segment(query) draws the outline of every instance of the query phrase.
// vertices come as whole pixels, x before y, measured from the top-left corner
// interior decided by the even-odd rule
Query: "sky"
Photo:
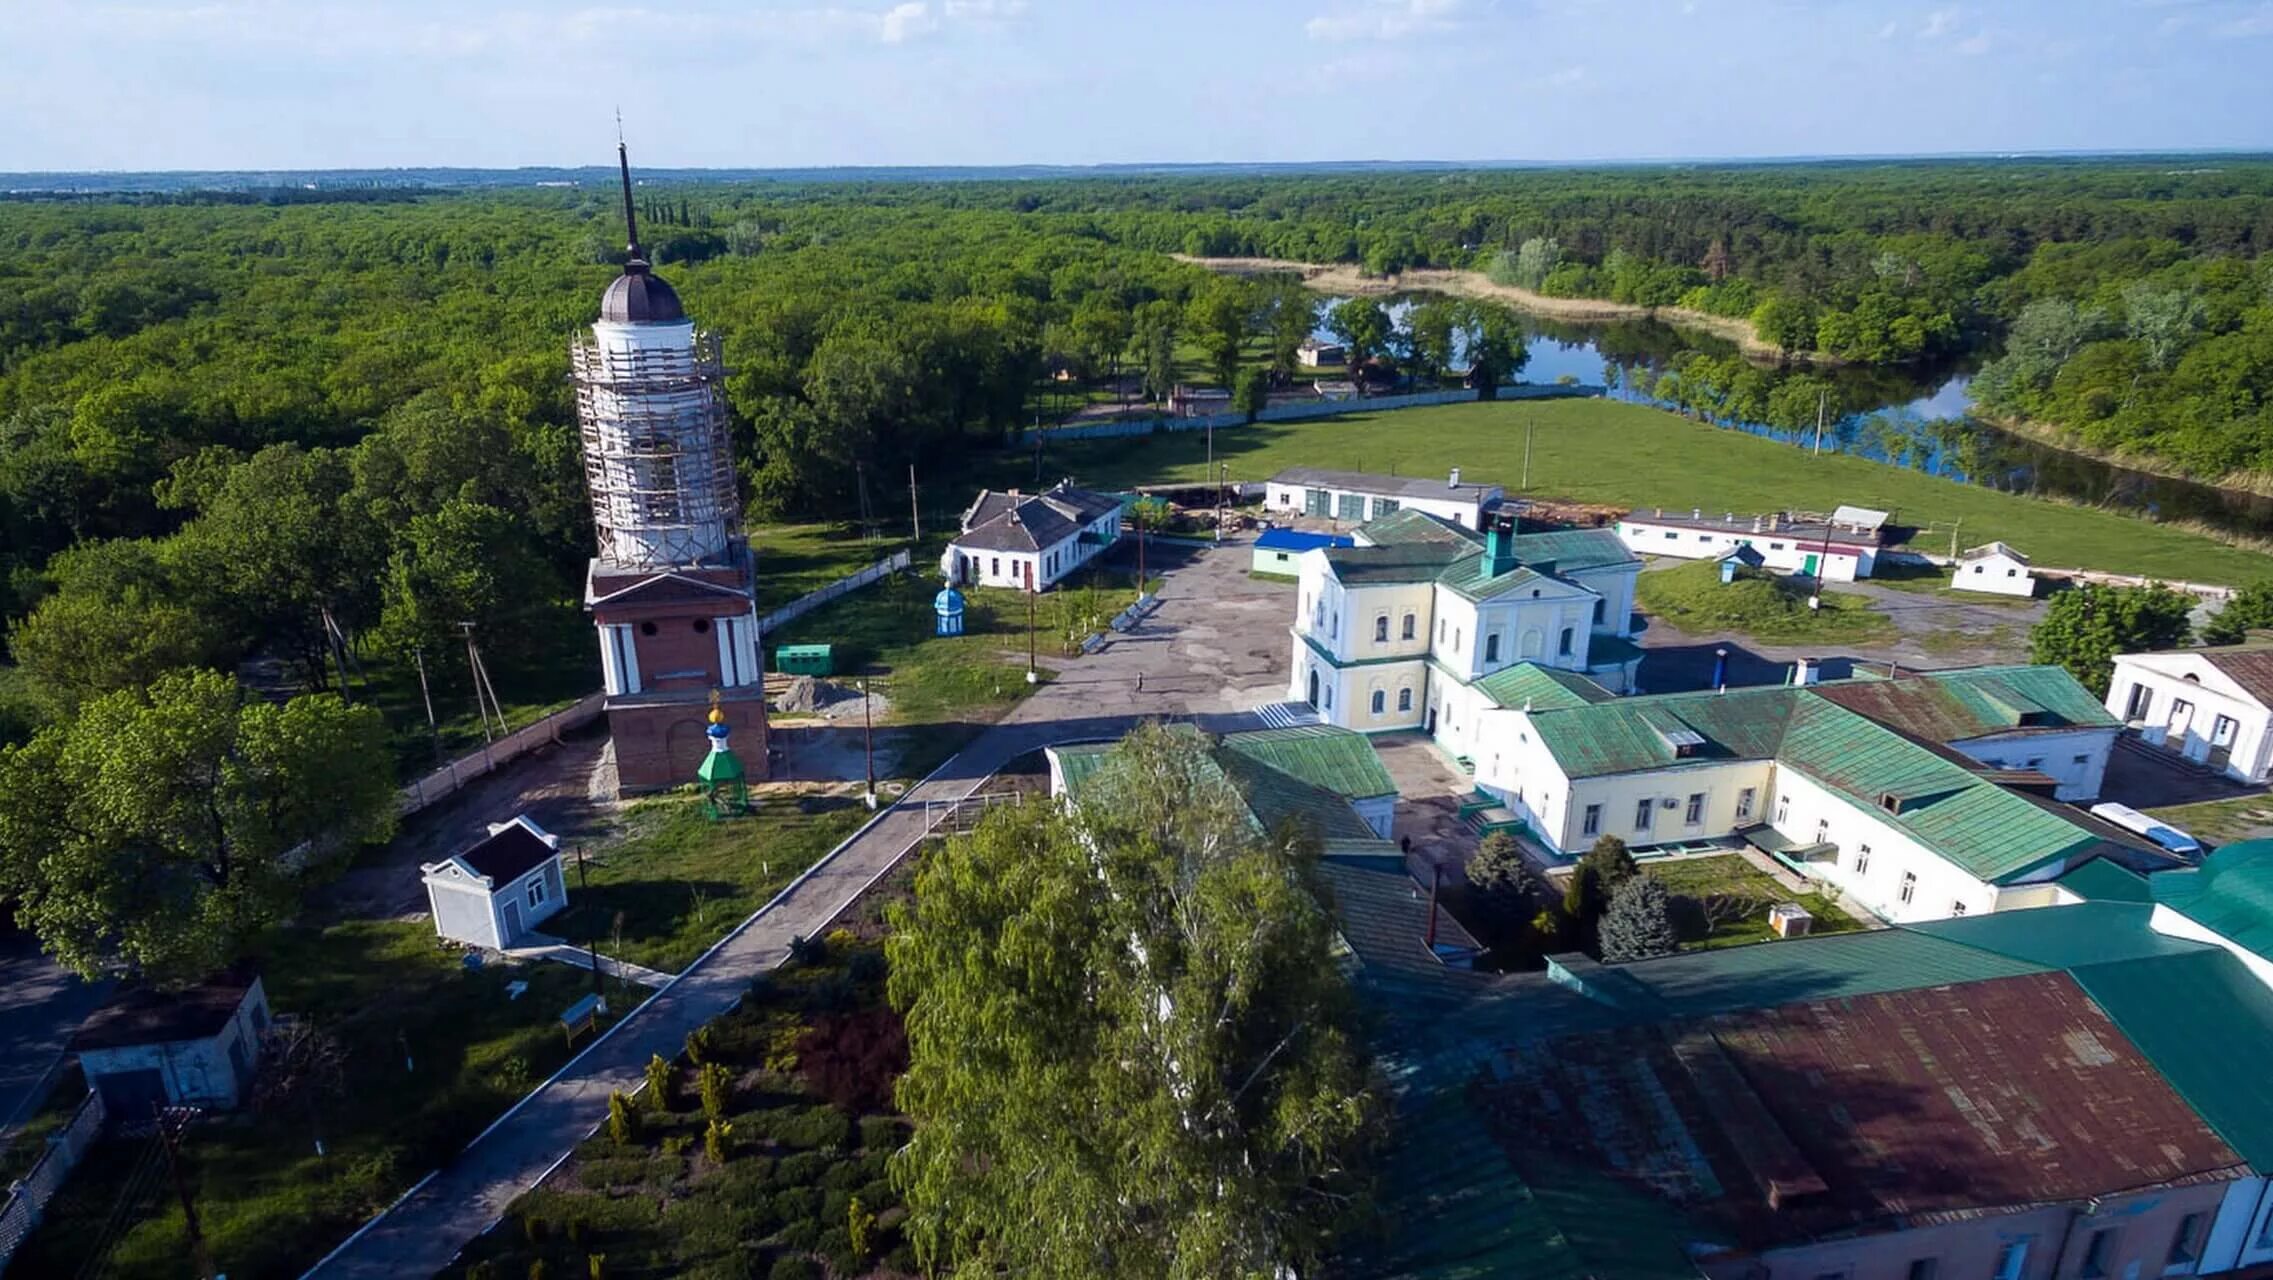
[[[0,171],[608,164],[620,107],[637,162],[657,166],[757,167],[1394,160],[1532,161],[2273,147],[2273,0],[1297,0],[662,0],[604,5],[565,0],[0,0]]]

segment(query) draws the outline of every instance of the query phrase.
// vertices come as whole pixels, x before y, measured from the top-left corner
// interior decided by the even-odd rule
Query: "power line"
[[[157,1177],[162,1161],[162,1142],[154,1132],[150,1141],[131,1168],[90,1252],[76,1274],[79,1280],[95,1280],[109,1270],[109,1258],[112,1250],[129,1225],[134,1210],[148,1194]]]

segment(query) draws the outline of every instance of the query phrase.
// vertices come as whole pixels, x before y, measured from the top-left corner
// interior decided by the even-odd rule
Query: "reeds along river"
[[[2132,510],[2151,519],[2198,524],[2243,537],[2273,538],[2273,497],[2130,469],[2003,430],[1972,417],[1968,388],[1974,365],[1961,363],[1917,368],[1839,368],[1820,372],[1834,383],[1834,406],[1823,431],[1822,448],[1918,470],[1959,483],[2104,507]],[[1652,320],[1581,322],[1552,321],[1516,312],[1530,354],[1520,380],[1545,384],[1563,380],[1606,385],[1612,398],[1679,409],[1649,392],[1686,351],[1726,357],[1737,350],[1726,340]],[[1808,448],[1816,447],[1813,425],[1797,431],[1760,422],[1714,419],[1716,425]],[[1402,294],[1383,301],[1400,325],[1414,297]],[[1455,350],[1455,365],[1465,365],[1465,353]]]

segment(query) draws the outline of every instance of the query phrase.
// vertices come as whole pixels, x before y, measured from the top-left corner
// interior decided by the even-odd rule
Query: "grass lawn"
[[[543,923],[543,931],[579,944],[596,937],[601,953],[664,972],[676,973],[859,826],[870,815],[856,803],[829,802],[815,813],[788,797],[766,797],[750,815],[712,822],[696,795],[669,794],[639,801],[629,808],[620,837],[584,848],[581,864],[572,856],[565,867],[571,906]]]
[[[1814,933],[1848,932],[1862,926],[1823,894],[1792,894],[1734,854],[1642,864],[1644,872],[1662,883],[1675,897],[1693,899],[1703,907],[1702,919],[1692,919],[1683,940],[1692,947],[1708,949],[1772,940],[1775,936],[1767,921],[1767,910],[1777,902],[1796,901],[1814,916]]]
[[[904,1032],[883,998],[884,967],[879,949],[839,933],[817,963],[794,963],[761,980],[737,1009],[712,1022],[702,1034],[702,1056],[725,1086],[714,1095],[722,1128],[713,1149],[698,1067],[683,1058],[672,1064],[663,1096],[637,1095],[622,1143],[603,1127],[541,1186],[519,1199],[497,1228],[470,1245],[461,1261],[441,1274],[449,1280],[520,1280],[524,1277],[749,1277],[830,1275],[915,1274],[914,1259],[898,1228],[905,1214],[885,1172],[890,1154],[906,1142],[907,1124],[890,1109],[890,1089],[905,1064]]]
[[[510,729],[518,730],[601,689],[598,650],[590,623],[576,606],[566,602],[536,620],[510,644],[489,637],[482,642],[482,656]],[[434,732],[429,727],[415,663],[373,653],[361,656],[369,700],[380,708],[386,719],[398,778],[408,778],[438,766]],[[426,655],[428,682],[443,758],[455,758],[479,748],[484,741],[463,645]],[[365,683],[356,681],[359,700],[365,696]]]
[[[1821,455],[1645,407],[1592,398],[1452,405],[1215,431],[1214,447],[1235,480],[1259,480],[1293,465],[1438,476],[1459,465],[1468,479],[1502,483],[1514,493],[1521,479],[1526,427],[1535,426],[1529,495],[1632,506],[1760,512],[1792,508],[1826,511],[1843,502],[1889,509],[1900,525],[1928,530],[1921,538],[1929,550],[1946,550],[1950,528],[1962,519],[1962,540],[1971,545],[2002,538],[2049,567],[2082,567],[2235,584],[2264,576],[2265,556],[2131,514],[2066,505],[1946,481],[1930,475],[1846,455]],[[1206,432],[1186,432],[1055,445],[1044,468],[1088,484],[1110,486],[1206,479]],[[988,467],[1014,473],[1026,454],[990,458]]]
[[[1872,608],[1866,596],[1829,589],[1822,590],[1820,609],[1808,609],[1808,588],[1794,580],[1759,571],[1742,571],[1734,582],[1722,584],[1719,563],[1707,559],[1642,573],[1637,579],[1637,602],[1643,610],[1690,634],[1732,631],[1765,643],[1866,642],[1892,637],[1896,629],[1891,619]]]
[[[2005,596],[1985,592],[1957,590],[1952,587],[1949,570],[1932,565],[1898,564],[1881,560],[1869,580],[1873,584],[1954,603],[1977,604],[2027,609],[2039,601],[2035,598]]]
[[[904,506],[893,508],[877,539],[865,540],[851,523],[771,525],[753,529],[748,533],[757,561],[757,611],[762,616],[832,582],[859,571],[909,545]]]
[[[45,1151],[48,1137],[66,1124],[87,1096],[88,1088],[75,1062],[56,1073],[43,1097],[21,1117],[21,1123],[0,1151],[0,1189],[28,1173]]]
[[[200,1121],[184,1140],[187,1172],[216,1266],[237,1280],[294,1277],[417,1179],[455,1152],[570,1055],[556,1016],[592,988],[590,975],[561,965],[493,966],[469,973],[423,922],[353,922],[322,929],[290,927],[275,931],[263,947],[265,984],[274,1013],[308,1018],[340,1046],[338,1085],[266,1110],[253,1109]],[[101,1144],[72,1176],[15,1264],[24,1276],[79,1275],[148,1145],[141,1139]],[[189,1271],[180,1207],[162,1177],[138,1182],[102,1275],[129,1280],[175,1280]],[[611,993],[619,1016],[643,993]],[[517,979],[530,985],[518,999],[508,999],[506,986]],[[312,1145],[320,1132],[329,1153],[319,1158]]]
[[[2273,794],[2256,794],[2221,800],[2149,809],[2145,811],[2200,839],[2220,844],[2273,836]]]

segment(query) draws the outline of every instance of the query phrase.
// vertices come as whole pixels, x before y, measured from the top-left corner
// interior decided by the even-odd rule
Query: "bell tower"
[[[765,777],[766,721],[760,636],[754,608],[754,560],[742,527],[721,389],[723,372],[715,335],[695,329],[670,285],[654,274],[638,238],[627,150],[618,143],[628,250],[622,273],[604,293],[598,321],[570,349],[584,466],[597,537],[597,553],[590,563],[585,603],[594,618],[602,654],[607,711],[622,791],[654,790],[693,781],[708,752],[713,690],[719,715],[749,753],[749,777]]]

